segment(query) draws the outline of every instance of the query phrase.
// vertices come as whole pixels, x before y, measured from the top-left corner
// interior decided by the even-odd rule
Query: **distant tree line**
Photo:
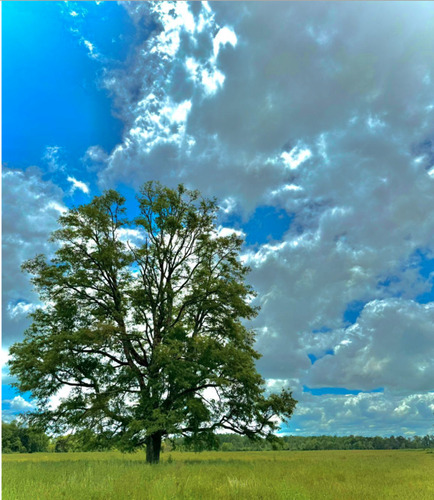
[[[2,422],[2,453],[25,453],[44,452],[49,450],[50,438],[43,432],[36,429],[23,426],[15,422],[7,423]]]
[[[380,450],[403,449],[423,449],[434,448],[434,435],[405,437],[401,436],[380,437],[349,436],[291,436],[275,437],[271,439],[260,439],[250,440],[245,436],[234,434],[218,434],[202,449],[226,451],[258,451],[281,450],[295,451],[310,450]],[[54,437],[50,437],[43,432],[35,428],[30,428],[16,422],[2,423],[2,453],[66,452],[93,451],[106,451],[113,448],[109,442],[103,434],[96,434],[90,430],[86,430],[69,435]],[[183,438],[177,438],[164,441],[162,451],[189,451],[194,449],[193,444]]]
[[[104,434],[96,434],[89,430],[81,431],[70,435],[51,437],[35,427],[29,427],[14,421],[10,423],[2,422],[2,453],[24,453],[47,452],[97,451],[106,451],[113,448],[107,444]]]
[[[274,440],[269,441],[265,440],[250,441],[244,437],[232,434],[225,434],[216,436],[219,443],[218,449],[225,451],[245,451],[288,450],[294,451],[311,450],[354,450],[407,449],[419,449],[434,448],[434,435],[427,435],[423,437],[417,436],[407,437],[399,436],[381,437],[377,436],[373,437],[357,436],[353,435],[347,436],[331,436],[327,435],[317,436],[288,436],[278,437]],[[178,444],[182,447],[182,443]]]

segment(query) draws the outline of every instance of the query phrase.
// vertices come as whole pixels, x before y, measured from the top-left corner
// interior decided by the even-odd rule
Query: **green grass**
[[[193,500],[210,499],[294,499],[379,500],[388,499],[417,500],[434,499],[434,455],[421,451],[321,451],[299,452],[282,451],[278,452],[205,452],[200,454],[172,452],[163,454],[160,465],[148,466],[143,452],[123,455],[117,452],[98,453],[32,454],[3,455],[2,491],[4,500],[55,500],[60,499],[83,500],[140,500],[189,499]]]

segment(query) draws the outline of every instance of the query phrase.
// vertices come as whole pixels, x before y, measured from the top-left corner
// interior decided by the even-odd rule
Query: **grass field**
[[[418,500],[434,500],[434,455],[423,451],[353,451],[256,452],[205,452],[200,454],[175,452],[163,454],[160,465],[148,466],[143,452],[125,455],[117,452],[48,454],[47,453],[3,455],[2,487],[4,500],[55,500],[60,499],[83,500],[138,500],[189,499],[193,500],[210,499],[294,499],[381,500],[385,499]]]

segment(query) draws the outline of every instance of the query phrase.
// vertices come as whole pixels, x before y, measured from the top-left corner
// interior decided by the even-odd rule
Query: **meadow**
[[[2,490],[4,500],[113,500],[224,499],[298,499],[377,500],[381,499],[422,500],[434,499],[434,454],[421,450],[414,451],[402,450],[327,451],[207,452],[200,453],[186,452],[163,453],[161,464],[151,466],[145,463],[145,455],[143,451],[132,454],[122,454],[118,452],[37,453],[3,455]]]

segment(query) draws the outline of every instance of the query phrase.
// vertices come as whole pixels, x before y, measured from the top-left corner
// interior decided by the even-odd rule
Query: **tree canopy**
[[[44,306],[32,313],[32,324],[25,334],[24,340],[11,348],[10,372],[18,377],[17,387],[22,391],[30,391],[38,404],[38,410],[29,415],[29,420],[59,433],[71,430],[91,429],[124,450],[131,450],[146,443],[148,463],[158,462],[162,438],[166,436],[182,436],[197,443],[211,441],[216,430],[222,429],[252,438],[271,436],[279,421],[290,418],[296,403],[289,390],[284,390],[279,394],[266,394],[264,381],[256,371],[255,362],[260,356],[254,349],[255,334],[245,324],[258,313],[252,302],[254,291],[244,282],[248,271],[239,258],[242,241],[236,234],[221,236],[216,229],[217,203],[179,185],[175,190],[150,181],[143,186],[137,197],[140,213],[133,221],[127,219],[125,200],[118,192],[110,190],[86,204],[69,210],[59,218],[60,227],[50,238],[58,247],[51,260],[40,254],[24,264],[22,268],[28,272]],[[52,398],[62,394],[59,404],[53,406]]]

